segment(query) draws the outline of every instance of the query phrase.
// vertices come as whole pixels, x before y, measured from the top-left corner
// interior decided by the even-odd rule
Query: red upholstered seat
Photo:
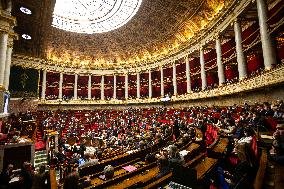
[[[267,118],[265,119],[266,123],[270,126],[270,129],[275,130],[277,125],[277,121],[275,119],[271,118]]]
[[[252,149],[254,154],[257,159],[258,159],[258,150],[256,136],[253,136],[252,140],[252,144],[250,145],[252,145]]]

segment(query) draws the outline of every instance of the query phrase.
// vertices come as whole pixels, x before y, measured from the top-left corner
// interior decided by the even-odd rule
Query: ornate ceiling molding
[[[200,44],[205,44],[213,40],[217,33],[223,33],[237,17],[250,5],[251,1],[245,0],[236,0],[227,5],[226,4],[226,9],[215,19],[210,22],[205,29],[204,29],[198,34],[188,42],[181,47],[179,51],[161,59],[159,61],[149,62],[129,68],[125,69],[122,65],[121,68],[111,69],[87,69],[83,67],[78,68],[76,67],[64,67],[55,62],[42,59],[34,58],[18,55],[14,55],[13,60],[13,65],[22,65],[26,67],[30,66],[37,69],[44,69],[52,71],[70,73],[92,74],[95,75],[108,75],[127,72],[132,73],[141,72],[150,70],[165,66],[175,61],[183,58],[189,55],[199,49]]]
[[[140,67],[154,60],[159,61],[163,58],[168,56],[173,53],[177,53],[181,46],[211,23],[227,6],[232,2],[228,0],[213,0],[179,1],[146,0],[142,2],[141,7],[136,16],[126,25],[114,31],[98,35],[81,35],[69,32],[64,32],[54,28],[47,28],[45,39],[45,59],[52,60],[60,66],[62,64],[66,67],[82,67],[88,69],[121,69],[121,67],[127,69],[133,67]]]

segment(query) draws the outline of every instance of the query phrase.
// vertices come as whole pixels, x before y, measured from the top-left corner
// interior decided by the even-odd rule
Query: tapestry
[[[38,92],[38,88],[39,74],[38,70],[30,68],[23,68],[19,66],[13,66],[11,67],[10,78],[9,89],[12,98],[22,98],[33,97],[37,97]]]

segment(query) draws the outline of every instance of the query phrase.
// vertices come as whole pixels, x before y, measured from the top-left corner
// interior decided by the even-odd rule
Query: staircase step
[[[40,150],[42,151],[37,151],[35,152],[35,156],[42,155],[43,154],[47,154],[46,150]]]
[[[47,161],[47,158],[41,158],[43,159],[39,159],[34,161],[35,163],[39,163],[45,161]]]
[[[47,155],[45,154],[40,155],[35,156],[34,160],[35,159],[40,159],[47,158]]]
[[[47,160],[44,161],[38,162],[33,163],[36,165],[45,164],[47,163]]]

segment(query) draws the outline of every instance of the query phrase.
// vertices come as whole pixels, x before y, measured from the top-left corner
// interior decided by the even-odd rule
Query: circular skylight
[[[27,34],[22,34],[22,38],[27,40],[31,40],[31,36]]]
[[[63,30],[80,33],[86,33],[90,34],[95,33],[101,33],[110,31],[119,28],[125,24],[135,15],[139,8],[141,4],[142,0],[56,0],[56,2],[53,14],[53,19],[52,26]]]
[[[31,15],[32,13],[33,12],[29,9],[25,7],[20,7],[20,11],[26,14]]]

